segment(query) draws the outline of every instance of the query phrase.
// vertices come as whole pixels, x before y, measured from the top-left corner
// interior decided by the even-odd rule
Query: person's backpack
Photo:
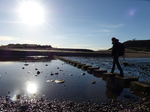
[[[118,42],[118,56],[124,56],[125,48],[125,47],[122,43]]]

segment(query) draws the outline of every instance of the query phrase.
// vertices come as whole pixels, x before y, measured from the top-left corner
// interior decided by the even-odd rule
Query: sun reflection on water
[[[27,84],[27,85],[26,89],[29,94],[35,94],[37,91],[37,85],[34,83],[28,81]]]

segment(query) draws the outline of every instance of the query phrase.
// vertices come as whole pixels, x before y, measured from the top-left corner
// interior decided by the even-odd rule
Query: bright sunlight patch
[[[19,12],[19,13],[23,22],[23,23],[31,25],[35,25],[40,24],[44,22],[44,12],[45,14],[43,7],[41,6],[43,5],[35,1],[25,1],[21,3],[19,9],[18,8]]]

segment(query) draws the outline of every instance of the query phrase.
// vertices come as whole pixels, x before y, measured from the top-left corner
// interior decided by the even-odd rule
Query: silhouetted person
[[[116,64],[120,72],[120,76],[122,76],[123,78],[124,74],[123,71],[119,63],[119,59],[118,61],[119,55],[119,40],[114,37],[110,40],[112,40],[112,45],[113,43],[111,55],[113,58],[113,65],[111,71],[111,73],[114,73],[115,67]]]

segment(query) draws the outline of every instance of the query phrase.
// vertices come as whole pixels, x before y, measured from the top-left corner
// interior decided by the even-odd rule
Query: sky
[[[19,43],[20,44],[30,44],[51,45],[52,47],[63,48],[76,48],[96,50],[108,49],[112,46],[111,41],[111,37],[116,37],[120,42],[124,42],[130,40],[136,39],[137,40],[145,40],[150,39],[150,0],[0,0],[0,45],[15,44]]]

